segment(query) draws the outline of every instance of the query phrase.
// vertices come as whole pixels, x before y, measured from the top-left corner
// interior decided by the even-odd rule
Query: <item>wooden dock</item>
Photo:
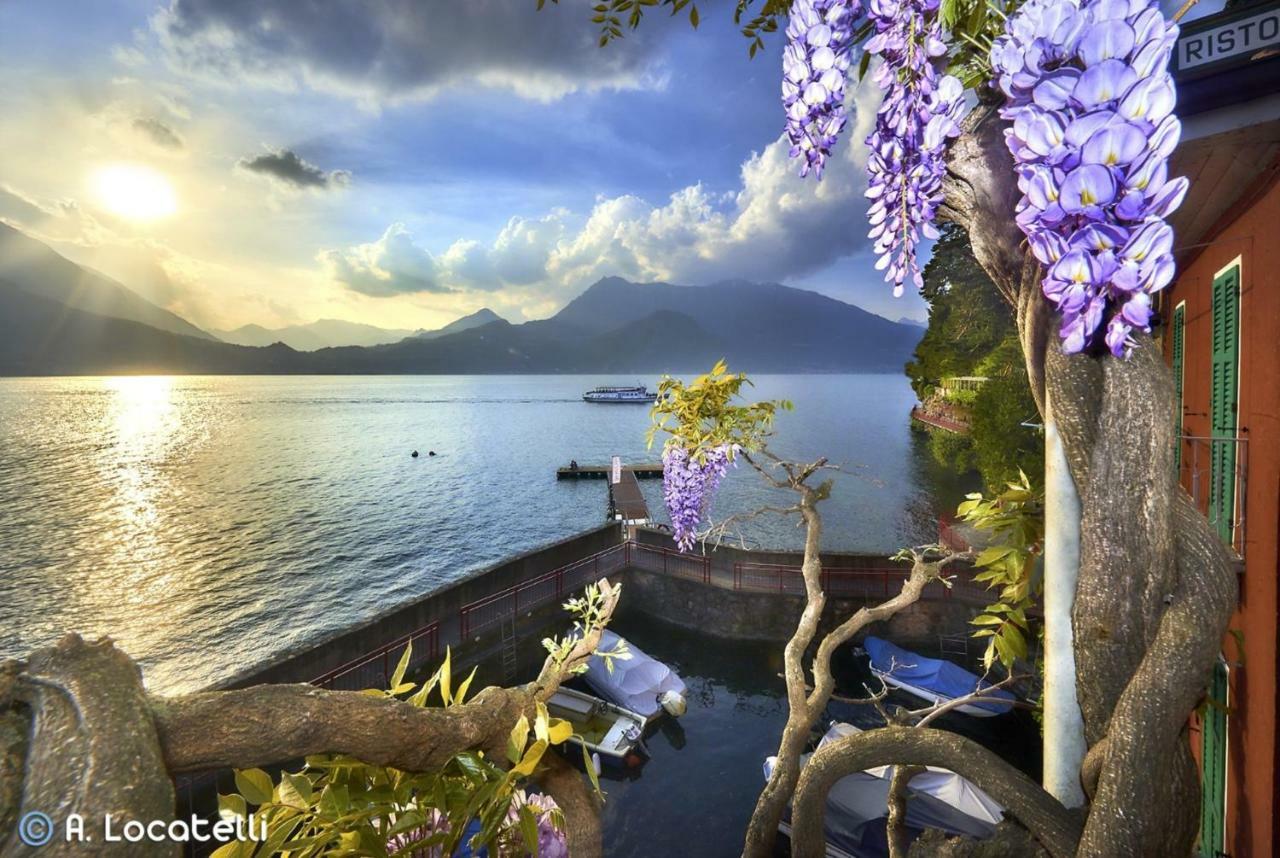
[[[636,473],[624,468],[620,483],[609,483],[609,517],[629,525],[638,525],[648,523],[649,515],[646,502],[640,489]]]
[[[557,469],[557,480],[576,479],[609,479],[611,469],[609,465],[581,465],[576,468],[562,467]],[[623,475],[630,473],[638,479],[660,479],[663,474],[662,464],[642,464],[622,467]]]

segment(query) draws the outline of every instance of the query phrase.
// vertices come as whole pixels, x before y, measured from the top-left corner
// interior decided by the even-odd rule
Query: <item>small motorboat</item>
[[[887,829],[888,795],[892,773],[892,766],[884,766],[846,776],[837,782],[828,794],[825,816],[826,855],[830,858],[883,858],[888,855]],[[906,827],[917,835],[926,828],[935,828],[952,835],[963,835],[979,839],[991,837],[1003,816],[1003,808],[978,787],[950,770],[929,766],[926,771],[912,778],[908,787]],[[851,724],[835,722],[819,742],[817,747],[861,730]],[[768,757],[764,765],[765,779],[770,777],[777,758]],[[778,829],[790,837],[790,809]]]
[[[642,716],[647,726],[665,713],[679,718],[687,709],[685,683],[670,667],[650,656],[612,631],[604,629],[598,646],[605,651],[616,651],[621,643],[626,645],[630,658],[612,660],[612,671],[601,656],[593,656],[589,661],[583,679],[603,698]]]
[[[658,397],[658,393],[648,391],[647,386],[616,387],[603,386],[592,389],[583,394],[582,398],[585,402],[611,404],[647,404],[655,402]]]
[[[582,692],[562,687],[547,702],[547,709],[552,716],[564,719],[573,725],[575,736],[571,741],[584,745],[588,750],[604,758],[622,762],[641,745],[645,718],[637,713]]]
[[[862,645],[870,660],[870,671],[890,687],[904,691],[929,703],[943,703],[971,694],[978,689],[990,689],[984,696],[999,699],[978,701],[963,704],[955,710],[974,717],[991,717],[1009,712],[1018,698],[1006,690],[991,688],[991,684],[965,669],[949,661],[925,657],[873,636],[868,636]]]

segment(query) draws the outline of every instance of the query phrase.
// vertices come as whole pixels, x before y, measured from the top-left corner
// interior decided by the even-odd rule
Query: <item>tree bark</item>
[[[792,851],[795,858],[818,858],[824,854],[825,842],[823,826],[827,794],[837,781],[850,774],[883,765],[940,766],[958,773],[988,793],[1037,838],[1054,858],[1074,856],[1080,836],[1080,825],[1076,817],[1034,781],[980,745],[956,734],[932,728],[893,726],[840,737],[814,752],[802,771],[793,804]]]
[[[806,603],[795,632],[784,649],[784,672],[788,701],[788,715],[771,775],[759,797],[746,831],[743,858],[766,858],[773,855],[778,828],[800,775],[800,761],[814,725],[830,700],[836,685],[829,665],[836,650],[869,624],[886,619],[919,600],[925,586],[938,577],[941,568],[961,555],[951,555],[930,561],[918,551],[911,572],[898,594],[882,603],[861,608],[821,639],[812,660],[813,688],[808,686],[803,659],[815,638],[826,601],[821,582],[821,544],[822,522],[817,506],[826,490],[806,485],[806,481],[826,460],[802,467],[780,462],[789,478],[778,481],[748,456],[747,460],[778,488],[788,488],[801,494],[799,509],[807,529],[802,574],[806,590]]]
[[[468,703],[444,708],[419,708],[398,700],[352,692],[329,692],[305,685],[277,685],[168,698],[146,696],[138,666],[107,639],[92,644],[71,633],[54,647],[35,651],[27,662],[0,662],[0,850],[0,858],[36,855],[18,836],[15,821],[31,810],[49,814],[57,833],[38,855],[84,855],[89,847],[62,839],[63,826],[71,813],[80,815],[95,856],[176,856],[179,845],[167,842],[105,842],[103,822],[110,813],[116,832],[131,821],[171,820],[175,803],[170,773],[227,767],[253,768],[316,754],[344,754],[370,764],[410,771],[432,771],[463,751],[482,750],[502,761],[511,729],[522,714],[535,718],[537,703],[550,698],[562,680],[596,652],[602,630],[616,607],[620,590],[604,581],[597,622],[560,657],[548,657],[535,681],[519,688],[486,688]],[[536,775],[563,809],[572,855],[596,858],[601,852],[600,809],[578,773],[553,754],[546,754]]]
[[[54,837],[42,848],[24,844],[15,830],[0,831],[0,854],[5,857],[83,855],[91,848],[93,855],[146,858],[177,855],[178,845],[166,842],[106,842],[104,822],[109,814],[116,833],[128,823],[170,819],[174,808],[173,788],[165,769],[156,731],[151,722],[140,672],[134,663],[107,639],[88,644],[77,635],[68,634],[55,646],[34,652],[24,666],[10,666],[5,672],[11,676],[11,699],[0,703],[21,703],[29,715],[29,738],[18,818],[33,811],[47,814],[54,824]],[[84,818],[84,835],[94,846],[65,841],[63,826],[72,813]]]
[[[1014,305],[1033,392],[1043,413],[1046,386],[1052,388],[1054,415],[1082,507],[1079,575],[1073,617],[1078,694],[1088,746],[1107,745],[1094,759],[1098,781],[1080,854],[1187,855],[1195,839],[1198,801],[1197,776],[1184,735],[1185,722],[1203,690],[1236,599],[1236,583],[1229,552],[1176,483],[1172,379],[1152,339],[1138,333],[1140,343],[1127,361],[1104,355],[1063,355],[1050,329],[1050,308],[1040,293],[1041,266],[1025,248],[1012,216],[1018,195],[1012,161],[1003,142],[1003,121],[987,106],[973,113],[950,155],[945,215],[969,229],[976,258]]]

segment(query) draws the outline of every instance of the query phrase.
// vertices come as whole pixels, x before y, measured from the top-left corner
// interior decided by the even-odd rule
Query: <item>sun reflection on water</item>
[[[103,458],[114,473],[104,474],[116,494],[116,502],[109,507],[113,521],[104,523],[102,550],[111,556],[114,568],[151,567],[152,574],[139,576],[126,591],[115,596],[132,604],[149,602],[157,595],[156,591],[175,570],[158,577],[154,574],[157,560],[163,560],[164,549],[162,535],[167,503],[173,492],[169,459],[184,423],[173,378],[166,376],[131,376],[104,378],[104,387],[110,397],[107,423],[113,455]]]

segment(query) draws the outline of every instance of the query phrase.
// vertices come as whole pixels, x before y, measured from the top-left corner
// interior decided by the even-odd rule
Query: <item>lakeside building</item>
[[[1277,819],[1280,814],[1280,749],[1276,746],[1279,543],[1280,537],[1280,256],[1280,1],[1268,0],[1208,16],[1184,25],[1173,60],[1184,132],[1169,173],[1191,178],[1190,193],[1174,218],[1179,275],[1160,300],[1165,355],[1173,369],[1178,397],[1180,481],[1240,559],[1240,597],[1207,693],[1210,701],[1193,720],[1192,743],[1204,772],[1199,855],[1246,857],[1278,854]]]

